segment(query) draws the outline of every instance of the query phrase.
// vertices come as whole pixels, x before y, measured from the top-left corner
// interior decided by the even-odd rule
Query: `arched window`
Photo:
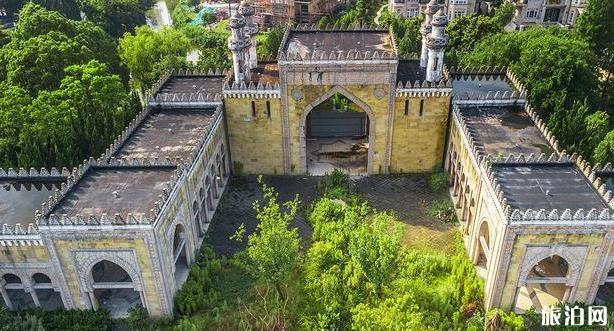
[[[107,260],[102,260],[94,265],[91,270],[92,286],[94,290],[93,294],[95,302],[94,305],[102,309],[107,309],[114,318],[126,317],[130,308],[143,303],[140,295],[134,288],[133,280],[126,270],[117,264]]]
[[[488,262],[490,258],[490,236],[489,227],[487,221],[483,221],[480,227],[478,235],[478,244],[477,242],[478,252],[477,265],[482,268],[487,269],[488,265]]]
[[[54,289],[51,279],[46,275],[42,273],[37,273],[32,276],[33,289],[41,307],[46,310],[63,309],[64,305],[61,296],[61,294]]]
[[[532,267],[526,279],[526,285],[519,288],[517,292],[515,303],[515,310],[522,313],[533,307],[539,312],[546,307],[562,302],[568,302],[572,287],[567,285],[570,267],[567,261],[562,257],[558,255],[544,258]]]
[[[175,268],[174,277],[175,275],[175,281],[178,287],[186,280],[189,272],[189,265],[187,257],[186,245],[187,241],[187,237],[184,226],[179,223],[175,228],[173,235],[173,261]]]
[[[30,293],[27,293],[20,277],[14,274],[8,273],[1,276],[6,284],[3,285],[7,293],[7,297],[4,297],[7,308],[11,309],[20,310],[24,309],[35,308],[36,306],[34,299]]]

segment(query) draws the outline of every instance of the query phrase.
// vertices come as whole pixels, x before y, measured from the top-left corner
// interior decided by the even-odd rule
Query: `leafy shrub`
[[[222,268],[221,260],[217,259],[211,247],[205,246],[201,250],[197,258],[197,262],[191,267],[188,278],[176,295],[175,300],[175,306],[181,315],[189,315],[208,306],[214,305],[220,298],[220,293],[212,287],[213,280],[212,275],[219,273]]]
[[[139,329],[139,327],[148,317],[148,311],[140,304],[136,306],[129,309],[128,313],[128,317],[126,319],[128,325],[131,330],[135,330]]]
[[[433,201],[431,205],[427,211],[427,215],[447,223],[452,223],[457,222],[457,218],[455,209],[453,203],[449,200],[445,200]]]
[[[65,310],[61,309],[48,311],[39,308],[37,309],[27,310],[15,312],[9,312],[3,313],[3,317],[9,316],[22,320],[33,325],[32,323],[38,325],[37,318],[42,325],[42,330],[91,331],[109,330],[113,324],[108,311],[104,310],[92,311],[94,310],[75,310],[77,309]],[[35,327],[28,330],[37,330]]]
[[[219,292],[212,288],[212,281],[210,276],[213,270],[212,268],[216,268],[220,263],[212,263],[203,265],[195,264],[191,269],[188,278],[176,295],[175,300],[175,304],[177,309],[181,315],[190,315],[197,311],[202,309],[208,305],[216,302],[219,298]]]
[[[501,309],[497,308],[489,311],[486,315],[485,328],[488,330],[492,330],[519,331],[526,330],[525,323],[523,317],[512,312],[507,313]]]
[[[443,171],[440,171],[435,173],[430,176],[429,181],[429,187],[432,191],[437,193],[440,192],[444,192],[449,186],[449,174]]]
[[[328,174],[322,178],[318,184],[318,189],[322,194],[326,196],[334,192],[334,196],[344,195],[349,192],[349,176],[345,173],[338,169],[335,169],[332,173]]]

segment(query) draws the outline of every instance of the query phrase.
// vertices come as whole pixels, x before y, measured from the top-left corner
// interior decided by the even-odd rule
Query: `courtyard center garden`
[[[483,307],[484,284],[466,255],[452,203],[449,199],[447,177],[441,173],[429,175],[375,176],[350,178],[338,171],[324,177],[234,177],[209,228],[209,235],[186,282],[176,296],[176,320],[150,320],[132,313],[130,324],[137,329],[190,330],[483,330],[486,324],[492,330],[520,330],[525,328],[523,319],[515,315],[494,311],[484,314]]]

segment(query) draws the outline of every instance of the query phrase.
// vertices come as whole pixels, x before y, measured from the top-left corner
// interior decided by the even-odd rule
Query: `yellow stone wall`
[[[43,246],[33,246],[14,245],[12,246],[0,246],[0,263],[21,263],[34,262],[39,263],[48,261],[48,256],[46,248]]]
[[[388,106],[387,97],[389,94],[390,85],[354,85],[352,86],[343,86],[343,88],[369,106],[375,119],[369,118],[370,121],[375,120],[375,141],[369,141],[369,148],[373,150],[373,158],[369,174],[385,173],[385,156],[388,122],[387,118]],[[290,162],[291,174],[299,174],[306,173],[305,165],[301,157],[300,124],[304,112],[308,106],[334,87],[329,85],[310,86],[296,85],[289,85],[287,90],[289,94],[299,91],[303,94],[303,98],[297,101],[292,98],[290,94],[288,97],[288,103],[290,146]],[[378,88],[384,91],[386,96],[378,100],[374,95],[374,91]]]
[[[268,99],[258,99],[226,98],[225,107],[228,126],[229,145],[235,174],[283,174],[284,170],[281,110],[281,100],[276,98]],[[267,117],[266,110],[266,101],[270,101],[271,117]],[[256,117],[252,117],[252,101],[256,102]]]
[[[123,239],[105,235],[101,233],[99,237],[89,240],[54,240],[54,244],[61,267],[64,272],[69,290],[75,304],[80,305],[81,299],[81,291],[79,277],[71,252],[78,250],[118,250],[122,249],[126,250],[133,249],[136,255],[143,285],[144,293],[150,315],[157,316],[163,314],[160,305],[161,299],[158,294],[155,281],[154,280],[151,259],[146,242],[143,238]]]
[[[512,309],[515,303],[516,291],[520,269],[525,251],[526,245],[587,245],[588,249],[586,258],[584,259],[581,274],[575,287],[575,294],[571,299],[574,301],[583,301],[587,300],[588,293],[599,257],[599,252],[597,248],[600,247],[604,239],[603,234],[528,234],[519,236],[515,239],[508,271],[507,269],[506,279],[501,302],[500,307],[508,310]]]
[[[444,153],[450,98],[449,96],[441,97],[396,97],[395,104],[390,172],[394,173],[413,172],[430,172],[441,167]],[[424,99],[422,116],[420,114],[420,101]],[[405,100],[408,100],[408,112],[405,116]]]

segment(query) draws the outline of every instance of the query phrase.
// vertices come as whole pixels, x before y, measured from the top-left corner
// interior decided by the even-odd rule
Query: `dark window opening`
[[[271,118],[271,114],[270,101],[267,100],[266,103],[266,114],[268,118]]]
[[[419,115],[422,116],[423,116],[424,100],[420,100],[420,104]]]
[[[256,105],[255,101],[252,101],[251,104],[252,113],[252,117],[254,117],[255,119],[256,115]]]
[[[406,116],[408,115],[409,107],[409,100],[405,100],[404,115]]]

